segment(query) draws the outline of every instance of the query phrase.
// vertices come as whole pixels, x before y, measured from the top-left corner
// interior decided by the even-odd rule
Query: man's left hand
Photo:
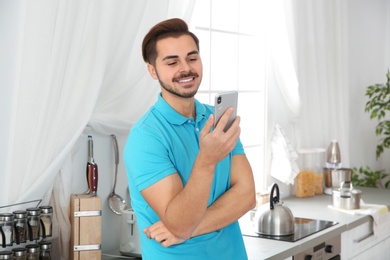
[[[161,221],[159,221],[154,224],[144,229],[143,230],[143,231],[149,239],[153,239],[158,242],[164,247],[168,247],[172,245],[179,244],[185,241],[186,240],[178,238],[169,231]]]

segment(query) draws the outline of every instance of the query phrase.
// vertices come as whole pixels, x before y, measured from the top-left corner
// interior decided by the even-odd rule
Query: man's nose
[[[191,66],[186,62],[182,62],[181,65],[180,72],[189,72],[191,70]]]

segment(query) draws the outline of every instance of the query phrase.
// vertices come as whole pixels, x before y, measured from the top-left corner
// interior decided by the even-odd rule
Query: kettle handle
[[[277,184],[278,183],[274,183],[271,189],[270,194],[270,209],[273,210],[274,208],[274,203],[278,203],[279,201],[279,188]],[[274,191],[276,188],[276,197],[273,197]]]

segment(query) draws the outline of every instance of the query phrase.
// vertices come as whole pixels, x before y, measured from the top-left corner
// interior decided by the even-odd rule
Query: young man
[[[155,104],[132,128],[124,149],[124,156],[131,196],[131,204],[136,214],[141,237],[142,259],[243,259],[247,258],[242,236],[237,220],[255,205],[255,191],[252,171],[239,138],[240,132],[240,117],[238,116],[227,132],[223,131],[233,108],[228,109],[214,129],[213,107],[201,103],[194,98],[202,79],[202,64],[199,52],[199,42],[197,37],[189,31],[186,23],[179,19],[169,19],[154,26],[143,39],[142,53],[150,75],[160,83],[161,91]]]

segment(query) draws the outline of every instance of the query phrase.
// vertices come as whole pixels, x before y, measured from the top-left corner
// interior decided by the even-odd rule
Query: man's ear
[[[150,74],[152,78],[156,80],[158,79],[156,71],[153,65],[152,65],[148,63],[147,67]]]

